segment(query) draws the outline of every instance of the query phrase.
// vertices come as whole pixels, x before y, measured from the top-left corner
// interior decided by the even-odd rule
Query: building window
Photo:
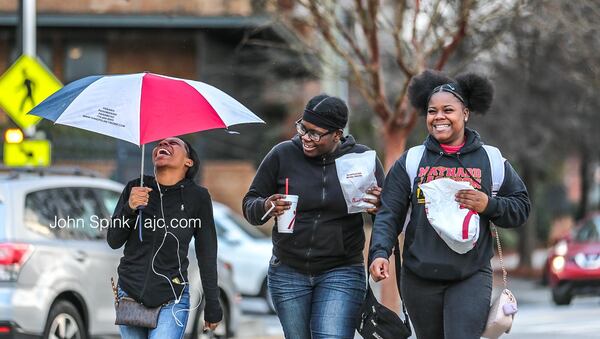
[[[66,46],[64,73],[64,79],[66,83],[91,75],[105,74],[106,68],[106,51],[104,46],[99,43],[87,43],[68,43]]]

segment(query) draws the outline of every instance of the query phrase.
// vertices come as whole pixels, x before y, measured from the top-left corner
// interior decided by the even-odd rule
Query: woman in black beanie
[[[293,233],[279,233],[276,226],[273,230],[273,253],[268,274],[268,288],[287,339],[324,338],[353,338],[356,319],[366,291],[363,251],[365,241],[362,214],[356,213],[350,214],[338,179],[335,160],[344,155],[369,151],[368,147],[356,143],[351,135],[344,136],[343,131],[348,121],[348,108],[341,99],[325,95],[320,95],[311,99],[306,106],[302,118],[296,122],[297,135],[290,140],[276,145],[265,157],[243,201],[243,208],[246,219],[253,224],[258,225],[265,223],[269,217],[279,216],[290,207],[290,202],[283,200],[289,178],[289,194],[299,195]],[[374,206],[366,211],[373,214],[378,210],[380,189],[384,175],[380,162],[375,160],[377,185],[367,191],[374,197],[363,199]]]
[[[382,197],[382,205],[375,221],[369,254],[371,274],[376,281],[388,277],[388,260],[397,237],[406,227],[402,263],[401,293],[419,339],[478,339],[483,333],[490,305],[492,286],[492,272],[490,263],[494,246],[490,228],[490,221],[501,228],[518,227],[526,221],[530,208],[530,203],[525,185],[509,163],[497,152],[497,157],[492,155],[494,148],[483,144],[478,133],[466,126],[472,113],[485,113],[491,105],[494,90],[488,79],[475,74],[468,74],[452,79],[444,74],[432,71],[426,71],[412,80],[408,94],[412,105],[425,115],[429,135],[425,141],[421,156],[414,159],[405,153],[388,172]],[[477,213],[480,219],[478,238],[472,249],[463,254],[453,251],[430,224],[426,215],[425,200],[419,185],[440,178],[448,178],[458,181],[468,181],[475,189],[459,190],[454,199],[463,207]],[[494,187],[498,172],[504,172],[503,180]],[[405,226],[404,221],[408,214],[410,222]]]

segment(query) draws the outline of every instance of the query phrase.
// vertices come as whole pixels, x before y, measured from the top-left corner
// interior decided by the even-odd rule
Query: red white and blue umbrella
[[[57,124],[66,125],[106,135],[142,146],[140,186],[143,186],[144,147],[146,143],[184,134],[213,129],[227,128],[232,125],[247,123],[265,123],[243,105],[222,91],[205,83],[149,73],[91,76],[74,81],[61,89],[36,106],[28,113],[53,121]],[[142,241],[140,225],[139,236]]]
[[[222,91],[205,83],[148,73],[137,74],[90,76],[73,82],[64,87],[33,108],[29,113],[53,121],[58,124],[66,125],[106,135],[140,145],[170,137],[212,129],[227,128],[232,125],[246,123],[265,123],[243,105]]]

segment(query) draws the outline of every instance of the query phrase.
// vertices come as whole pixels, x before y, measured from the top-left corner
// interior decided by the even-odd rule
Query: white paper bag
[[[378,185],[375,177],[376,163],[376,152],[371,150],[361,153],[353,153],[347,154],[335,160],[338,177],[347,206],[349,213],[359,213],[374,207],[371,203],[366,202],[361,199],[365,198],[372,198],[373,196],[366,194],[367,189]]]
[[[476,212],[460,207],[459,203],[455,201],[455,194],[461,189],[473,189],[469,182],[460,182],[447,178],[441,178],[419,186],[424,193],[426,205],[426,214],[429,222],[448,246],[454,251],[460,254],[468,253],[476,244],[479,236],[479,224],[480,220],[479,216]]]

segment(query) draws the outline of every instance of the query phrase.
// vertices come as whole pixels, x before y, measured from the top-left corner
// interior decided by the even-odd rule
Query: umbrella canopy
[[[62,88],[35,107],[28,113],[62,124],[106,135],[142,146],[142,154],[146,143],[184,134],[219,128],[227,128],[232,125],[246,123],[264,123],[261,119],[233,98],[216,88],[201,82],[148,73],[119,75],[90,76],[73,82]],[[140,205],[139,210],[139,237],[142,242],[142,214]],[[143,186],[144,157],[142,155],[140,181],[140,186]]]
[[[58,124],[66,125],[106,135],[140,145],[170,137],[201,131],[228,127],[235,124],[264,122],[243,105],[219,89],[201,82],[149,73],[91,76],[73,82],[64,87],[33,108],[29,113],[53,121]]]

